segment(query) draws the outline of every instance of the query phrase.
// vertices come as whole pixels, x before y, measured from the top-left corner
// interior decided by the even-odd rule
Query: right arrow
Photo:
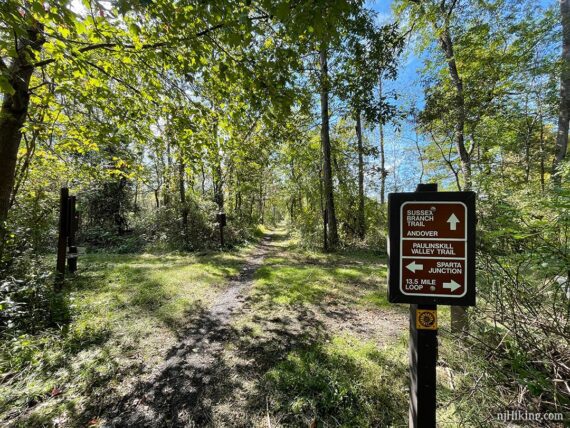
[[[443,284],[443,288],[448,289],[452,292],[453,292],[462,286],[453,280],[450,281],[452,282],[444,282]]]
[[[416,270],[422,270],[423,268],[423,264],[416,264],[416,262],[414,261],[405,267],[409,268],[408,269],[414,273],[415,273]]]
[[[460,221],[455,215],[453,212],[447,221],[449,224],[450,222],[450,230],[456,230],[457,225]]]

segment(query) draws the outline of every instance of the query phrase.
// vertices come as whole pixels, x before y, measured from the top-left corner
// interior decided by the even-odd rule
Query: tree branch
[[[136,49],[135,45],[131,44],[123,44],[115,42],[101,42],[78,49],[79,54],[95,50],[109,48]],[[177,42],[181,42],[188,39],[181,39],[174,41],[168,41],[145,44],[141,45],[141,49],[152,49],[169,46]],[[219,24],[209,27],[195,34],[192,38],[202,37],[227,25],[228,24],[220,23]],[[26,67],[35,68],[43,67],[56,62],[55,58],[51,58],[32,64]],[[264,20],[270,17],[267,15],[259,15],[248,18],[252,21]]]
[[[124,44],[113,42],[105,42],[91,45],[78,49],[79,54],[95,50],[108,48],[136,49],[135,45],[131,44]],[[145,44],[141,45],[141,49],[153,49],[167,46],[172,44],[174,42],[156,42],[158,43]],[[26,68],[39,68],[56,62],[56,58],[50,58],[30,65]],[[194,37],[201,37],[224,26],[225,24],[221,23],[214,26],[210,27],[195,34]]]

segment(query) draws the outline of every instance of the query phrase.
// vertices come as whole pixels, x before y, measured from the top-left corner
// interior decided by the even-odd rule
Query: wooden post
[[[410,307],[410,391],[409,428],[436,428],[436,368],[438,348],[437,337],[437,329],[433,330],[418,329],[417,322],[418,310],[426,310],[437,311],[437,305],[412,305]]]
[[[62,187],[60,193],[60,204],[59,227],[59,232],[57,250],[56,276],[55,281],[55,290],[59,292],[62,288],[65,275],[66,252],[67,248],[68,222],[68,214],[69,192],[68,188]]]
[[[420,305],[410,304],[410,391],[409,428],[436,428],[436,368],[438,348],[437,337],[437,305]],[[435,329],[428,329],[418,328],[418,310],[429,310],[435,317]],[[437,184],[419,184],[415,192],[437,191]]]
[[[323,247],[325,252],[328,251],[328,232],[327,228],[328,222],[327,214],[326,210],[323,210]]]
[[[76,196],[69,196],[68,213],[68,243],[69,251],[67,257],[67,261],[68,271],[71,273],[75,273],[77,269],[77,262],[78,252],[75,240],[75,236],[77,231],[78,224],[78,220],[76,210]]]
[[[224,226],[226,226],[226,214],[220,211],[217,215],[217,221],[219,225],[220,241],[221,248],[225,247],[224,246]]]

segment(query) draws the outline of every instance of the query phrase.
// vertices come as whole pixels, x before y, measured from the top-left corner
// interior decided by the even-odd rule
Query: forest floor
[[[42,337],[26,336],[27,346],[35,352],[34,360],[0,381],[0,422],[21,426],[266,426],[407,426],[407,308],[386,302],[386,259],[363,249],[324,255],[302,249],[282,230],[270,231],[260,243],[233,252],[190,255],[88,255],[80,263],[87,267],[72,283],[69,298],[72,321],[64,332]]]

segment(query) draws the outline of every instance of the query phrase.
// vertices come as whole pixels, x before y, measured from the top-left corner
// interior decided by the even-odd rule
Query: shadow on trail
[[[406,368],[398,357],[382,352],[373,344],[339,336],[331,326],[345,324],[355,328],[354,323],[362,320],[354,316],[355,291],[346,284],[338,284],[333,294],[322,291],[324,276],[329,275],[330,280],[351,282],[354,273],[330,267],[313,272],[297,259],[283,267],[278,260],[262,265],[265,257],[274,256],[280,247],[267,238],[254,252],[240,274],[216,300],[208,310],[201,308],[189,315],[186,328],[179,332],[179,343],[166,352],[164,361],[151,374],[140,380],[118,401],[112,397],[92,403],[80,419],[85,422],[92,418],[98,419],[107,426],[124,427],[241,427],[274,425],[279,426],[306,426],[316,421],[327,426],[387,426],[404,421],[405,411],[398,403],[404,403]],[[249,292],[255,278],[258,282],[254,291]],[[360,286],[369,286],[363,280]],[[274,236],[273,241],[284,237]]]
[[[264,411],[266,403],[258,394],[246,393],[244,384],[249,382],[258,383],[263,380],[263,374],[285,358],[292,349],[304,348],[317,341],[316,337],[320,335],[321,325],[308,313],[302,313],[294,320],[277,317],[263,322],[263,328],[270,336],[262,338],[255,337],[247,327],[235,329],[212,313],[204,310],[192,319],[190,328],[181,334],[182,342],[168,351],[164,365],[147,381],[141,382],[121,401],[104,410],[102,415],[111,426],[137,426],[151,427],[174,426],[247,426],[250,416]],[[238,401],[239,412],[226,411],[215,413],[217,404]],[[231,346],[236,361],[229,361],[224,350]],[[302,327],[291,332],[288,327],[288,320]],[[259,385],[254,385],[253,389],[258,389]]]
[[[247,426],[252,414],[262,413],[266,405],[264,399],[257,394],[264,375],[270,368],[285,358],[291,350],[308,346],[322,336],[322,326],[309,311],[303,308],[293,315],[265,317],[255,320],[256,324],[264,333],[263,338],[256,335],[249,326],[233,327],[229,322],[234,316],[247,310],[251,304],[250,299],[244,297],[265,257],[275,249],[271,242],[285,238],[279,235],[274,235],[263,240],[237,278],[230,281],[230,285],[224,293],[218,297],[209,310],[199,309],[193,312],[187,323],[188,327],[180,332],[178,345],[168,350],[163,363],[153,371],[147,380],[139,381],[126,396],[113,403],[109,397],[107,402],[92,403],[79,419],[85,421],[95,418],[104,420],[110,426],[162,427],[167,426]],[[220,412],[215,409],[222,403],[239,403],[234,411],[226,409]]]

